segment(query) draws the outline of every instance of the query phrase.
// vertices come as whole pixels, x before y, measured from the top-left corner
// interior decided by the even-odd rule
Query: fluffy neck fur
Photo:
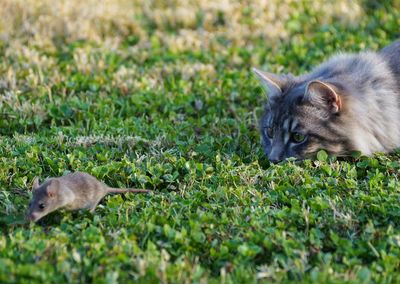
[[[344,103],[346,108],[342,113],[342,128],[340,132],[347,135],[350,141],[351,150],[358,150],[367,155],[377,152],[388,152],[400,145],[400,129],[399,125],[400,119],[400,91],[397,86],[397,81],[387,61],[383,60],[382,56],[376,53],[368,52],[357,54],[342,54],[334,57],[314,70],[313,72],[300,78],[301,81],[310,81],[315,79],[341,86]]]

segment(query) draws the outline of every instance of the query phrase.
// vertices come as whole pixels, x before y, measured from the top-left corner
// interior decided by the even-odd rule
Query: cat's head
[[[271,162],[278,162],[290,157],[294,157],[300,159],[311,158],[320,150],[325,150],[331,154],[342,155],[349,149],[349,140],[346,134],[346,112],[344,91],[340,83],[324,82],[317,80],[306,80],[288,75],[278,75],[253,69],[268,93],[268,101],[265,107],[265,111],[260,123],[260,128],[265,152]]]

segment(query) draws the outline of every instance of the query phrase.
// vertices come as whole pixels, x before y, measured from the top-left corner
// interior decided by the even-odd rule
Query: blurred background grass
[[[294,0],[212,1],[172,1],[105,0],[99,1],[3,0],[0,9],[0,53],[2,58],[0,66],[0,89],[4,95],[0,98],[0,104],[11,109],[8,113],[18,110],[31,113],[24,118],[35,119],[36,126],[46,119],[45,106],[42,100],[36,101],[35,97],[48,96],[51,101],[55,85],[66,81],[73,70],[82,74],[96,74],[106,73],[109,84],[126,92],[148,87],[163,89],[162,75],[177,72],[189,79],[195,74],[212,77],[223,69],[228,70],[258,66],[275,71],[289,71],[299,73],[333,52],[344,50],[375,49],[390,42],[397,34],[399,1],[298,1]],[[2,124],[2,133],[11,126]],[[129,61],[130,65],[119,64]]]

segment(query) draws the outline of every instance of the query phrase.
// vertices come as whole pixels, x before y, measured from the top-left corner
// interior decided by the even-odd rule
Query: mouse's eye
[[[45,204],[41,203],[40,205],[39,203],[39,208],[42,209],[43,209],[45,208]]]

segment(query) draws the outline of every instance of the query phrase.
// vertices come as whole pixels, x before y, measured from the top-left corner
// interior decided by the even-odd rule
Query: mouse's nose
[[[34,222],[36,218],[36,215],[33,213],[28,213],[26,216],[27,220],[32,221],[30,222]]]

